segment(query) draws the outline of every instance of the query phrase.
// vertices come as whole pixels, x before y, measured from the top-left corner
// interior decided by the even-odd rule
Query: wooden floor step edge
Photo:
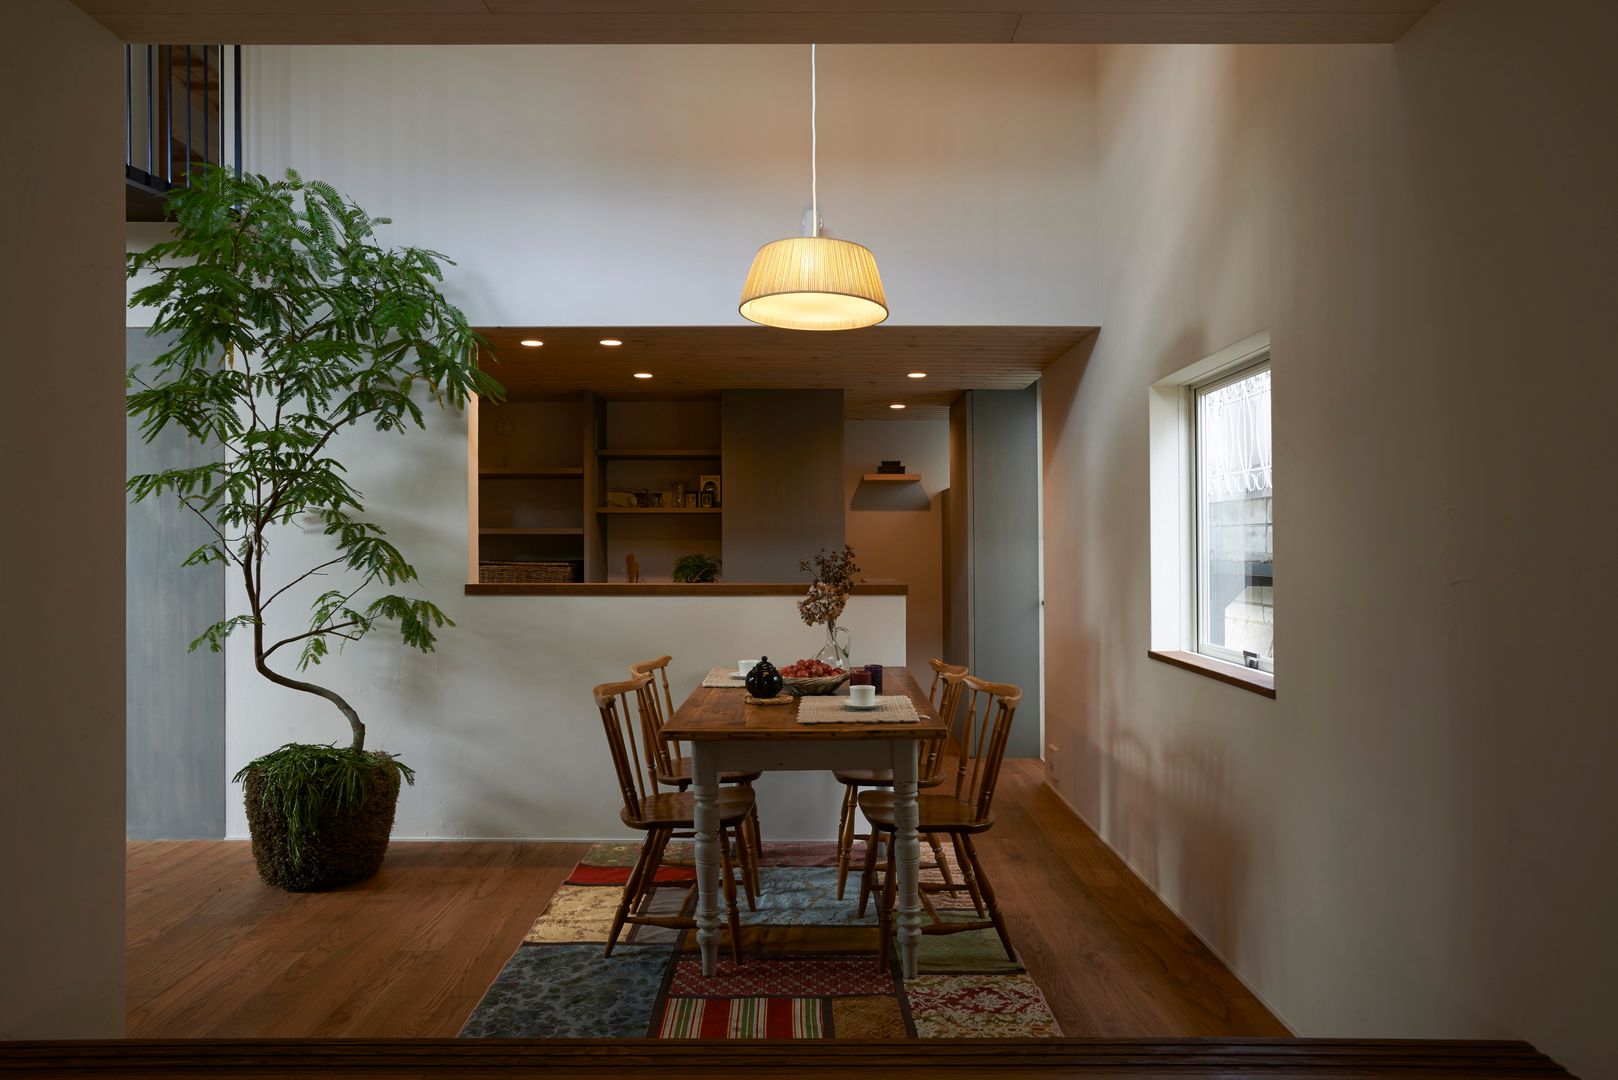
[[[163,1075],[268,1073],[295,1065],[300,1075],[464,1075],[481,1072],[543,1072],[548,1076],[621,1074],[632,1069],[651,1075],[696,1075],[709,1070],[768,1070],[780,1076],[836,1069],[842,1079],[967,1072],[980,1076],[1212,1075],[1545,1077],[1570,1075],[1533,1047],[1524,1042],[1337,1039],[1224,1039],[1152,1040],[1105,1039],[888,1041],[813,1043],[669,1042],[650,1040],[262,1039],[226,1040],[130,1040],[0,1043],[0,1074],[112,1073]]]

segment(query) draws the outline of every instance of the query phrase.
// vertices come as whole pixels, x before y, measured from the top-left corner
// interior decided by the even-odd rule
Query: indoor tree
[[[437,629],[451,622],[433,602],[405,591],[418,573],[377,524],[366,519],[362,493],[351,482],[338,454],[339,434],[358,427],[396,433],[426,426],[419,398],[459,409],[475,394],[500,397],[500,385],[477,366],[482,339],[441,292],[443,255],[416,247],[386,248],[377,241],[378,219],[326,184],[289,172],[277,181],[211,166],[169,197],[173,238],[127,257],[127,274],[146,278],[129,303],[155,312],[150,332],[170,342],[154,362],[130,371],[127,409],[148,441],[172,425],[209,451],[210,461],[130,477],[131,500],[165,497],[206,524],[208,540],[184,558],[185,566],[221,567],[239,583],[240,608],[202,631],[190,647],[221,651],[233,635],[250,637],[254,667],[266,680],[324,701],[347,721],[348,747],[289,744],[242,769],[261,872],[270,856],[300,888],[354,879],[355,868],[309,868],[311,846],[342,814],[360,811],[373,793],[413,777],[393,756],[366,750],[366,726],[352,702],[304,674],[337,650],[381,627],[393,627],[407,646],[431,652]],[[288,571],[266,560],[275,531],[296,521],[316,522],[330,543],[326,559]],[[336,582],[312,598],[306,626],[280,636],[270,633],[267,613],[309,596],[311,578]],[[278,849],[261,853],[259,829],[272,809],[285,828]]]

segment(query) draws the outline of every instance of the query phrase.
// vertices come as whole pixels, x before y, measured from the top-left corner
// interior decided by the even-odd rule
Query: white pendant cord
[[[810,116],[811,138],[811,236],[818,236],[820,232],[820,220],[818,212],[817,116],[817,94],[816,45],[812,42],[810,55],[811,63],[811,103]]]

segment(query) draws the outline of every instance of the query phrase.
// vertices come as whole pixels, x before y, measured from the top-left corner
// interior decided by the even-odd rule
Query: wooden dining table
[[[724,924],[720,914],[718,778],[721,772],[771,770],[812,771],[850,768],[891,769],[894,777],[898,911],[897,930],[902,978],[914,978],[916,948],[921,936],[920,855],[917,808],[918,740],[942,736],[945,726],[918,684],[906,670],[895,666],[884,669],[884,695],[909,695],[919,722],[805,724],[798,720],[799,700],[789,705],[749,705],[743,689],[698,687],[675,711],[661,731],[664,739],[691,744],[698,904],[695,918],[704,974],[715,975]]]

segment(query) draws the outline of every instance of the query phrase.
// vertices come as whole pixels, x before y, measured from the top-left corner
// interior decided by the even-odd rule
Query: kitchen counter
[[[803,596],[807,591],[809,583],[748,583],[732,582],[698,583],[648,582],[635,583],[619,582],[554,583],[548,582],[505,583],[466,583],[465,594],[485,596],[657,596],[706,597],[733,596]],[[895,581],[872,581],[858,584],[853,591],[855,596],[906,596],[907,584]]]

